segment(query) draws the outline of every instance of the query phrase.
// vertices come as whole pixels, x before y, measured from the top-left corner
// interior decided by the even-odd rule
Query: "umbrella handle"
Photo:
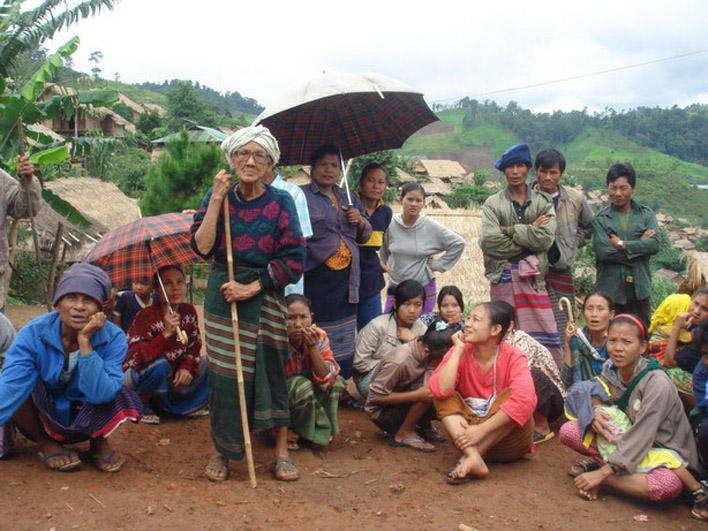
[[[569,299],[565,297],[561,297],[558,302],[559,309],[562,310],[564,309],[564,305],[568,316],[568,326],[574,326],[574,317],[572,309],[572,305]]]

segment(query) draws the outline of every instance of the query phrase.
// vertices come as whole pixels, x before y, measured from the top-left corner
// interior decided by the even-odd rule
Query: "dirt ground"
[[[455,487],[444,484],[443,473],[457,458],[456,450],[447,442],[431,455],[389,446],[376,427],[361,412],[342,410],[340,416],[342,431],[337,449],[328,452],[304,449],[291,454],[302,478],[294,483],[276,482],[267,470],[273,447],[262,437],[253,442],[259,484],[256,490],[249,488],[245,463],[231,463],[232,479],[222,484],[209,483],[202,471],[212,451],[208,418],[182,421],[166,419],[160,426],[123,424],[111,438],[112,445],[127,456],[126,467],[114,476],[96,471],[89,463],[70,473],[50,472],[38,461],[34,445],[24,440],[10,457],[0,462],[0,497],[3,501],[0,530],[69,530],[73,529],[128,530],[150,529],[173,530],[203,529],[216,530],[368,530],[456,530],[461,523],[481,531],[519,529],[554,530],[558,529],[649,530],[693,530],[708,527],[688,518],[688,506],[678,503],[665,506],[634,501],[609,494],[592,503],[578,498],[565,469],[576,455],[553,440],[538,447],[535,456],[512,464],[492,465],[488,479]],[[6,313],[18,327],[42,310],[31,307],[9,306]],[[633,521],[636,514],[647,514],[648,522]]]

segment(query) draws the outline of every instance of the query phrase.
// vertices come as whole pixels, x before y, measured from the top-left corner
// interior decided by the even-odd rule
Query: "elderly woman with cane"
[[[214,178],[213,187],[207,193],[200,208],[195,214],[192,229],[192,248],[204,258],[215,258],[209,277],[204,307],[205,339],[208,360],[209,402],[212,436],[217,453],[208,463],[205,473],[210,480],[223,481],[229,476],[228,459],[241,460],[246,455],[249,461],[249,475],[253,474],[249,430],[274,430],[276,439],[275,458],[271,470],[278,480],[295,480],[300,476],[289,457],[287,449],[287,432],[289,417],[285,364],[288,353],[288,339],[283,290],[286,285],[297,282],[302,274],[305,249],[295,206],[291,196],[264,183],[263,176],[278,161],[280,153],[277,141],[264,126],[244,128],[229,136],[220,146],[237,178],[235,186],[230,174],[222,169]],[[237,368],[243,360],[242,389],[237,393]],[[240,397],[245,397],[245,408]]]

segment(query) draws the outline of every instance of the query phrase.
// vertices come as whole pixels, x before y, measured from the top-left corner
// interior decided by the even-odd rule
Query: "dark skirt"
[[[38,379],[31,396],[45,430],[50,437],[60,442],[69,444],[102,437],[106,438],[121,424],[127,420],[137,422],[143,409],[142,402],[135,392],[123,386],[112,401],[100,404],[80,403],[73,403],[72,408],[75,412],[70,426],[64,426],[58,419],[53,398],[42,381]]]
[[[333,271],[324,264],[305,274],[304,294],[311,302],[311,308],[313,315],[313,321],[326,332],[330,342],[330,347],[336,360],[340,367],[340,375],[347,380],[351,375],[354,353],[357,312],[357,304],[348,303],[350,267],[340,271]]]

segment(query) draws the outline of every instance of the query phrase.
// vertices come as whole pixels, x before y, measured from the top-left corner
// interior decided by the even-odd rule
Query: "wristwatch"
[[[625,250],[626,250],[625,244],[624,240],[620,240],[617,242],[617,246],[622,249]]]

